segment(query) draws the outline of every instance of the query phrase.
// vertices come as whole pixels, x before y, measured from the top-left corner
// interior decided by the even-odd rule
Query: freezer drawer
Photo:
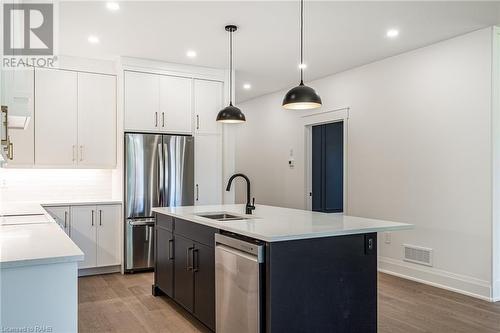
[[[126,250],[126,261],[125,270],[129,271],[138,270],[149,269],[154,267],[154,219],[147,219],[145,220],[128,220],[126,223]]]

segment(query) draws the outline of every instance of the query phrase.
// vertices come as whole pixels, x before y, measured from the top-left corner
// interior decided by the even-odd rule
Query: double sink
[[[223,212],[215,212],[211,213],[207,213],[197,214],[197,216],[223,222],[228,221],[246,220],[250,218],[247,217],[234,215],[229,213]]]

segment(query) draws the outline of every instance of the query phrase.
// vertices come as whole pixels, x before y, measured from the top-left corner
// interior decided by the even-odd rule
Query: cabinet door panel
[[[97,259],[96,252],[96,206],[71,206],[71,238],[75,243],[84,253],[84,260],[78,263],[79,268],[84,268],[95,267]]]
[[[194,248],[192,241],[181,236],[175,235],[174,243],[175,259],[175,267],[174,272],[175,276],[174,295],[175,300],[187,309],[192,312],[193,310],[194,295],[193,291],[194,285],[192,266],[192,252]]]
[[[213,330],[215,330],[215,265],[214,250],[213,248],[199,243],[195,243],[194,258],[194,279],[195,283],[194,290],[195,295],[194,314],[204,323]]]
[[[35,74],[35,107],[36,111],[35,124],[35,141],[36,145],[35,154],[35,163],[38,165],[57,166],[70,166],[74,165],[76,161],[77,127],[77,73],[75,72],[60,70],[50,70],[36,69]]]
[[[192,129],[192,111],[191,107],[192,103],[192,79],[178,77],[164,76],[160,76],[160,115],[159,128],[163,131],[171,133],[191,133]]]
[[[150,131],[157,131],[159,123],[159,75],[125,71],[124,78],[124,122],[125,130]]]
[[[116,163],[116,87],[115,76],[85,73],[78,73],[78,165],[90,167],[114,167]]]
[[[96,241],[97,247],[97,266],[103,266],[120,265],[120,234],[121,212],[121,205],[100,205],[96,207],[96,215],[97,237]]]
[[[10,168],[32,166],[34,163],[34,119],[33,115],[34,91],[34,70],[32,66],[28,68],[12,70],[4,70],[1,72],[2,78],[2,105],[7,105],[9,114],[9,125],[15,125],[9,128],[8,134],[13,145],[13,159],[8,161],[6,167]]]
[[[221,135],[198,135],[195,139],[195,205],[222,204],[222,164],[221,141]]]
[[[156,246],[156,252],[155,259],[156,257],[155,277],[156,285],[165,293],[170,297],[173,297],[174,251],[174,240],[172,232],[164,228],[156,226],[156,238],[155,242]]]
[[[220,133],[221,128],[221,124],[216,121],[217,114],[223,108],[223,83],[217,81],[199,80],[195,80],[194,85],[194,104],[195,126],[196,133],[209,133],[216,134]]]
[[[69,206],[62,206],[54,207],[50,206],[52,207],[44,207],[45,209],[51,216],[60,226],[65,232],[69,237],[70,235],[70,222],[69,217],[70,219],[69,213],[70,211]]]

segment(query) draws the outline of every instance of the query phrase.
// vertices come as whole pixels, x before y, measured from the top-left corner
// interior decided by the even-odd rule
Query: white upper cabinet
[[[158,131],[161,119],[159,114],[160,88],[160,80],[159,75],[135,72],[125,71],[124,76],[124,124],[125,130],[140,131]]]
[[[35,108],[36,112],[35,121],[35,164],[42,166],[68,166],[76,164],[77,154],[77,72],[58,70],[47,70],[37,69],[35,75]]]
[[[192,132],[192,79],[169,76],[160,76],[160,110],[159,129],[164,132],[173,133],[186,133],[188,134]]]
[[[221,135],[207,134],[201,134],[196,136],[195,141],[195,205],[201,205],[222,204],[222,150]]]
[[[221,129],[221,124],[216,121],[217,114],[223,108],[223,83],[218,81],[198,80],[194,80],[194,103],[195,129],[196,133],[220,133]]]
[[[116,165],[116,81],[114,76],[97,74],[83,73],[78,73],[78,164],[87,167],[107,167]]]
[[[116,86],[115,77],[110,75],[84,73],[64,70],[45,69],[37,69],[35,75],[35,166],[60,167],[84,167],[107,168],[116,166]]]

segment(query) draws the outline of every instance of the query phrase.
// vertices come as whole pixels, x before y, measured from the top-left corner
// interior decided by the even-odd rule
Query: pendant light
[[[303,57],[303,33],[304,3],[303,5],[304,0],[301,0],[300,3],[300,84],[288,91],[283,100],[282,105],[285,109],[300,110],[317,108],[321,106],[322,102],[320,97],[313,88],[304,85],[303,80],[303,70],[304,66]]]
[[[230,83],[229,87],[230,93],[230,101],[229,106],[225,107],[224,109],[220,110],[217,116],[217,121],[223,123],[241,123],[246,121],[245,116],[239,108],[233,106],[232,101],[232,83],[233,69],[232,71],[233,57],[232,55],[233,51],[233,41],[232,37],[233,33],[237,30],[237,25],[227,25],[224,29],[230,33]]]

